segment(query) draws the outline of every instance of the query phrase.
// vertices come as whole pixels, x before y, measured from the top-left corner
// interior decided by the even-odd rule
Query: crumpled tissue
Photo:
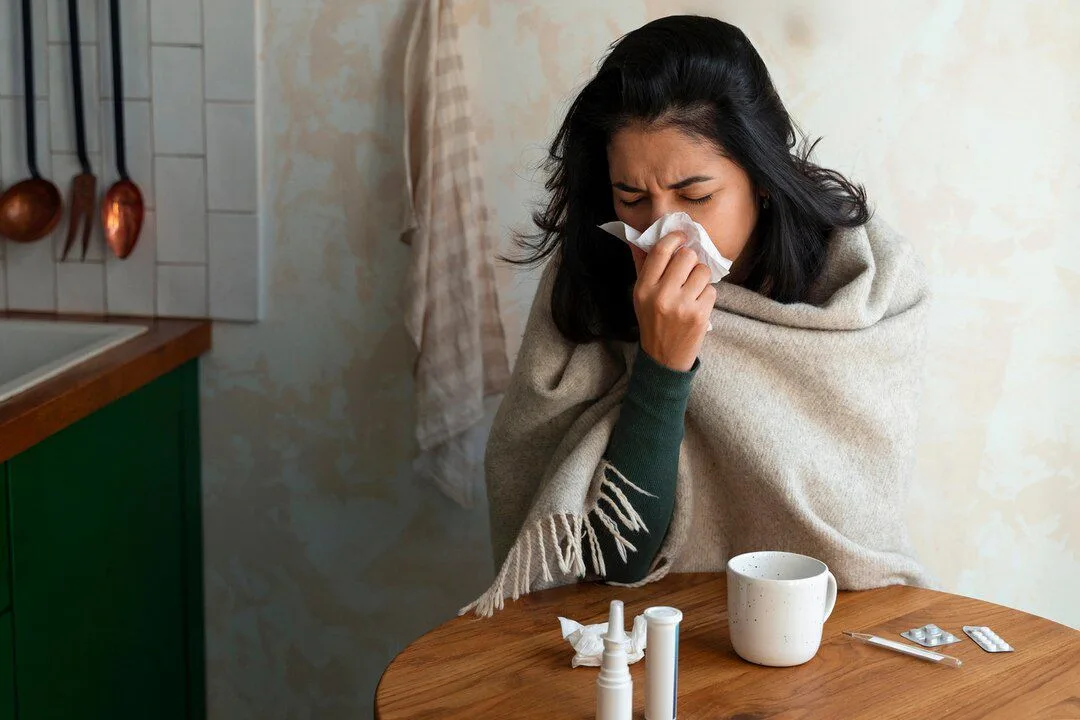
[[[568,640],[576,652],[571,662],[571,667],[586,666],[600,666],[604,648],[603,639],[607,632],[608,623],[585,625],[563,617],[558,617],[564,639]],[[643,658],[646,645],[646,622],[643,614],[634,618],[632,630],[628,635],[624,629],[624,645],[629,665]]]
[[[677,212],[664,215],[641,233],[623,222],[615,221],[606,223],[599,226],[603,230],[647,252],[665,235],[678,231],[684,233],[687,239],[685,246],[690,248],[696,252],[700,262],[708,267],[711,273],[710,283],[715,284],[728,274],[732,263],[717,250],[703,226],[696,222],[686,212]]]

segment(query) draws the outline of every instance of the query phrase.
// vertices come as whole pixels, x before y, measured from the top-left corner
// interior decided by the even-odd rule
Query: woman
[[[591,575],[622,583],[649,582],[671,571],[720,571],[732,555],[758,549],[788,550],[819,557],[829,565],[842,588],[858,589],[894,583],[927,584],[928,578],[912,553],[902,519],[912,465],[927,294],[923,271],[909,245],[870,214],[863,189],[810,161],[761,59],[741,30],[713,18],[683,16],[658,19],[619,40],[571,107],[550,151],[549,203],[533,217],[540,231],[525,243],[528,264],[548,260],[530,316],[512,381],[493,426],[486,462],[494,551],[500,570],[493,587],[468,608],[489,616],[509,596]],[[721,254],[734,261],[730,275],[717,285],[678,232],[664,237],[647,255],[597,228],[614,218],[642,231],[666,214],[681,211],[703,226]]]

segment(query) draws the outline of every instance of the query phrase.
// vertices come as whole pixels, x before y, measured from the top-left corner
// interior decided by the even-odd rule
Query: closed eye
[[[700,205],[708,203],[713,197],[714,193],[709,194],[698,198],[682,198],[686,201],[692,204]],[[631,201],[620,198],[618,199],[619,203],[625,207],[633,207],[640,204],[645,197],[640,197]]]

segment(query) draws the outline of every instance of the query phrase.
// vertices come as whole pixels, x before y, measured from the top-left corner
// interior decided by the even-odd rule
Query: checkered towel
[[[407,282],[406,327],[419,352],[415,367],[417,407],[416,434],[422,454],[417,467],[431,476],[448,495],[467,507],[480,474],[482,451],[466,433],[484,418],[484,397],[504,391],[509,379],[509,366],[493,268],[494,245],[488,231],[475,135],[471,123],[454,11],[451,0],[420,0],[407,44],[404,73],[406,210],[402,240],[411,245],[411,260]]]

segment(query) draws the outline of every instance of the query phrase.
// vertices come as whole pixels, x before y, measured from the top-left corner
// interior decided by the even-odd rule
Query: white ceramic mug
[[[820,645],[824,623],[834,608],[837,590],[836,580],[823,562],[810,557],[787,552],[763,551],[736,556],[727,562],[727,587],[729,630],[732,643],[737,654],[745,660],[761,665],[783,667],[802,664],[814,657]]]

